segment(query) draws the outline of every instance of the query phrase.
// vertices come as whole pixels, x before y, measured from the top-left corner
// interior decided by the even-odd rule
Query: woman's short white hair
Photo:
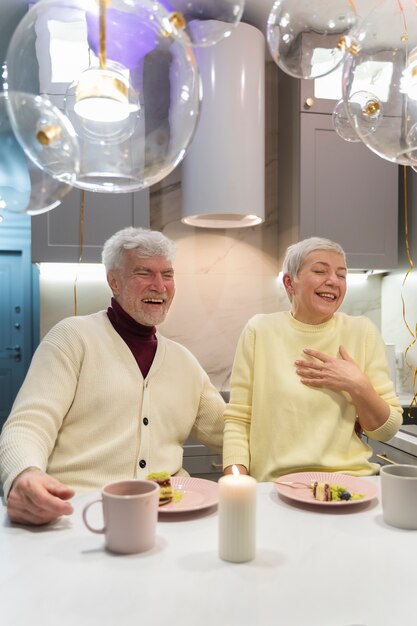
[[[317,237],[311,237],[300,241],[288,247],[284,258],[282,270],[283,274],[288,274],[291,278],[295,278],[305,261],[308,254],[317,250],[328,250],[342,255],[345,264],[346,266],[346,256],[344,250],[339,244],[328,239]]]
[[[124,250],[137,249],[141,256],[147,257],[160,256],[172,262],[175,255],[175,246],[174,242],[158,231],[141,228],[128,227],[117,232],[104,243],[102,254],[102,261],[107,271],[120,269],[122,265]]]

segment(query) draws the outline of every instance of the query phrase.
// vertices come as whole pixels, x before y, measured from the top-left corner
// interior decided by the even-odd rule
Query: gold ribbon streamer
[[[408,324],[406,318],[406,308],[403,293],[404,286],[409,275],[414,268],[414,264],[411,255],[409,243],[408,212],[408,200],[407,179],[406,166],[403,166],[404,207],[404,220],[405,242],[409,267],[404,277],[402,284],[401,296],[403,321],[413,339],[406,349],[404,354],[406,363],[408,366],[407,359],[407,353],[416,342],[417,338],[417,323],[414,333]],[[409,366],[413,371],[413,376],[412,389],[413,397],[410,404],[410,410],[413,406],[417,406],[417,391],[416,387],[417,377],[417,368]],[[409,410],[408,415],[411,419],[411,413]]]
[[[355,4],[354,0],[348,0],[348,2],[352,9],[356,17],[357,15],[358,17],[358,13]]]
[[[106,46],[106,18],[107,0],[99,0],[99,66],[101,70],[106,68],[107,55]]]
[[[401,40],[406,41],[408,41],[409,36],[408,33],[408,29],[403,6],[400,0],[397,0],[397,2],[400,12],[402,15],[403,22],[404,28],[404,32],[402,36],[401,35]]]
[[[79,265],[82,261],[84,241],[84,227],[85,205],[85,195],[83,190],[81,193],[80,219],[79,237],[80,243],[80,252],[78,261]],[[76,274],[74,281],[74,315],[77,316],[77,284],[78,274]]]

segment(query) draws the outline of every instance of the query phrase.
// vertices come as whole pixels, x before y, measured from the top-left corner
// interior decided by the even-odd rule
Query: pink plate
[[[361,504],[368,502],[377,497],[379,492],[378,486],[365,478],[337,473],[313,472],[291,473],[278,478],[273,482],[279,494],[294,501],[323,506],[343,507]],[[323,502],[316,500],[313,496],[312,490],[308,485],[314,481],[338,484],[346,487],[348,491],[364,494],[363,499],[336,502],[334,501]],[[284,482],[297,482],[306,483],[305,487],[297,485],[294,486],[282,484]]]
[[[171,478],[171,483],[174,491],[182,491],[182,498],[177,502],[173,501],[165,505],[159,506],[159,513],[184,513],[201,510],[218,504],[218,486],[216,482],[199,478],[175,476]]]

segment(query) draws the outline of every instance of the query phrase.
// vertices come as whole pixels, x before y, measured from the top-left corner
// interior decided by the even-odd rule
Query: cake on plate
[[[160,491],[159,504],[166,504],[172,501],[173,497],[173,491],[171,483],[171,477],[169,473],[164,471],[159,472],[154,472],[147,475],[147,479],[152,481],[157,482],[160,487]]]
[[[345,486],[336,484],[319,481],[316,481],[311,484],[313,495],[316,500],[324,502],[333,501],[342,501],[359,500],[363,498],[364,494],[349,491]]]

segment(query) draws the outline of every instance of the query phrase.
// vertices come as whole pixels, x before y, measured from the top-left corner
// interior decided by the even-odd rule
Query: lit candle
[[[233,466],[233,474],[221,477],[218,482],[219,494],[219,556],[225,560],[235,562],[243,562],[251,560],[255,557],[256,545],[256,481],[253,477],[239,474],[237,467]]]

